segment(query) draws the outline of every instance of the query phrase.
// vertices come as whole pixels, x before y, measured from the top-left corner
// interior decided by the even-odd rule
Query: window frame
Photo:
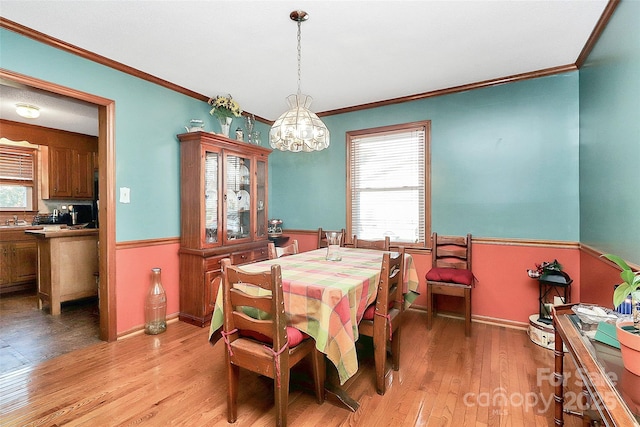
[[[31,187],[31,209],[18,209],[10,207],[4,207],[0,206],[0,213],[6,214],[19,213],[32,213],[38,211],[38,149],[33,147],[28,147],[16,145],[0,144],[2,151],[20,153],[32,156],[32,179],[28,180],[1,178],[0,176],[0,184],[7,185],[25,187]]]
[[[425,133],[424,138],[425,149],[424,156],[424,199],[425,203],[424,210],[424,241],[420,241],[416,243],[402,242],[402,246],[409,248],[430,248],[432,203],[431,202],[431,120],[420,121],[365,129],[350,131],[346,132],[346,226],[347,234],[350,238],[353,236],[352,199],[353,188],[352,185],[352,179],[353,171],[351,170],[352,156],[352,143],[353,139],[362,137],[405,132],[409,130],[422,127]]]

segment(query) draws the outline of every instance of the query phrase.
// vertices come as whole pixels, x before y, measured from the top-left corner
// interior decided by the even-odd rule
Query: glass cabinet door
[[[204,151],[204,211],[204,246],[215,246],[220,240],[220,231],[218,226],[219,200],[218,192],[219,174],[219,152]]]
[[[251,159],[232,154],[225,154],[225,167],[226,171],[225,182],[226,241],[235,241],[244,239],[249,240],[251,236],[251,170]]]
[[[268,232],[267,215],[267,166],[265,161],[258,160],[256,163],[256,179],[257,221],[256,234],[258,238],[266,237]]]

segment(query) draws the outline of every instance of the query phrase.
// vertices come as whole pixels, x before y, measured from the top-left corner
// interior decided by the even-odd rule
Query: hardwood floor
[[[376,394],[371,345],[362,337],[359,346],[360,370],[344,386],[349,394],[361,404],[357,412],[344,409],[336,398],[329,395],[323,405],[318,405],[311,390],[303,387],[308,381],[304,366],[292,376],[288,418],[290,426],[510,426],[553,425],[553,393],[552,382],[553,352],[533,344],[524,331],[474,323],[471,337],[465,338],[463,320],[436,317],[432,331],[426,330],[426,312],[408,309],[402,334],[401,367],[388,378],[387,393],[383,396]],[[156,336],[138,335],[112,343],[101,343],[0,376],[0,424],[4,426],[121,426],[135,425],[226,426],[226,381],[222,340],[212,346],[207,341],[208,330],[177,321],[169,324],[166,332]],[[272,381],[242,370],[236,426],[269,426],[274,424]],[[565,426],[580,425],[577,418],[565,415]]]
[[[63,303],[60,315],[51,316],[47,307],[43,310],[38,309],[37,295],[33,292],[0,295],[0,374],[35,364],[90,345],[101,342],[99,338],[99,316],[97,299],[87,299]]]

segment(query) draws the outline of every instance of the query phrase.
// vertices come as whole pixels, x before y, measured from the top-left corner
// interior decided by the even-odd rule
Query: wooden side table
[[[555,405],[554,422],[556,426],[564,426],[564,413],[568,412],[564,406],[564,358],[563,343],[571,356],[576,367],[576,372],[581,378],[584,384],[583,391],[590,409],[581,414],[586,425],[629,426],[640,426],[640,408],[630,399],[628,392],[637,392],[632,384],[632,389],[625,389],[624,377],[625,371],[623,367],[619,350],[607,346],[606,351],[600,351],[593,346],[600,343],[591,343],[588,337],[583,334],[579,327],[577,317],[571,309],[572,305],[557,306],[553,310],[553,322],[555,330],[555,347],[554,351],[555,361],[554,379],[555,389]]]

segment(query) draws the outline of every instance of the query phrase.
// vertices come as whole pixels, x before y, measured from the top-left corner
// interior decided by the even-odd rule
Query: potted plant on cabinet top
[[[623,282],[618,285],[613,294],[613,300],[614,308],[620,306],[630,294],[632,299],[632,317],[633,321],[625,322],[618,322],[616,326],[617,332],[617,337],[620,343],[623,361],[625,368],[634,374],[640,376],[640,272],[634,272],[623,259],[615,255],[609,254],[602,255],[617,265],[622,269],[620,276]]]

